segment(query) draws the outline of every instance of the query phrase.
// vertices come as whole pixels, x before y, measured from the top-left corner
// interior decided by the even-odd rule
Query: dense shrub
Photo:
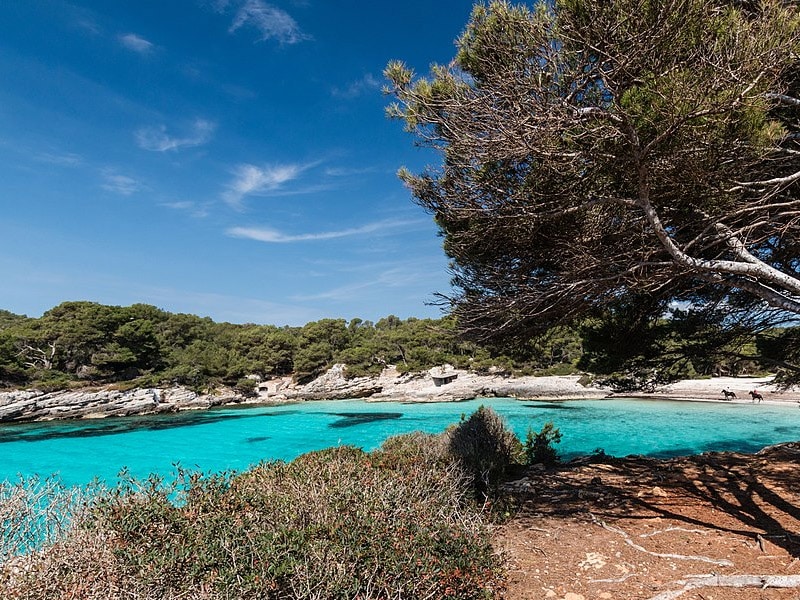
[[[469,487],[460,469],[447,459],[441,438],[421,434],[390,439],[379,451],[370,454],[345,446],[307,454],[290,463],[266,463],[240,475],[226,474],[208,477],[184,474],[174,486],[163,486],[156,478],[139,485],[125,485],[103,496],[86,519],[62,543],[25,559],[25,568],[13,576],[0,574],[0,596],[7,598],[242,598],[317,598],[321,599],[384,598],[493,598],[500,584],[499,559],[492,549],[481,513],[472,505]]]
[[[555,427],[553,422],[546,422],[543,427],[538,433],[529,428],[527,434],[524,449],[527,464],[543,464],[547,466],[551,466],[558,462],[559,458],[556,450],[554,444],[560,443],[562,436],[558,428]]]
[[[455,469],[458,465],[454,463],[449,444],[449,437],[445,435],[428,434],[421,432],[414,432],[406,434],[392,436],[385,440],[380,448],[372,453],[373,458],[379,466],[396,469],[431,468],[444,468]],[[460,476],[454,472],[453,476]],[[463,473],[460,477],[467,477]]]
[[[517,461],[522,450],[520,441],[495,411],[485,406],[480,406],[477,411],[464,420],[457,426],[448,432],[450,450],[472,476],[478,492],[484,494],[501,481],[509,466]]]
[[[234,386],[234,390],[240,394],[246,397],[253,397],[257,396],[257,392],[258,386],[257,382],[253,379],[245,378],[240,378]]]

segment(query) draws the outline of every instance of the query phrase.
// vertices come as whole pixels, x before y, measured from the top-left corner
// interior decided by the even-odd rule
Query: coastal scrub
[[[241,474],[202,475],[183,472],[176,483],[165,486],[157,477],[144,482],[129,482],[99,497],[62,542],[0,567],[0,595],[7,598],[236,598],[495,598],[502,584],[501,561],[492,548],[485,519],[474,503],[469,477],[449,455],[442,437],[414,434],[390,439],[380,449],[369,454],[353,447],[339,447],[303,455],[290,463],[270,462]]]

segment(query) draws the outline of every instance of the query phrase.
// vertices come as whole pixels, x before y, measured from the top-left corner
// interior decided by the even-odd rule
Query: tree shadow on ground
[[[605,521],[651,519],[659,517],[742,537],[760,545],[766,540],[782,548],[793,557],[800,558],[800,481],[797,475],[797,465],[800,458],[800,443],[791,443],[767,448],[755,454],[725,453],[711,452],[703,455],[665,459],[655,459],[643,457],[614,458],[602,456],[584,458],[551,470],[529,469],[521,480],[505,487],[520,504],[520,516],[583,517]]]

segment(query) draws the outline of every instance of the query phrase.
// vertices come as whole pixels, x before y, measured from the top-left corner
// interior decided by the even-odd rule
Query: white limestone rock
[[[324,374],[307,384],[293,389],[284,391],[284,395],[289,399],[315,400],[332,399],[351,399],[368,397],[380,392],[382,387],[375,377],[364,377],[346,378],[346,368],[344,364],[336,364]]]
[[[149,414],[187,409],[201,409],[241,400],[229,390],[213,394],[201,395],[179,386],[165,390],[146,388],[123,391],[111,389],[66,391],[46,393],[35,391],[0,392],[0,421],[21,421],[78,418],[97,418],[109,416],[123,416],[137,414]]]

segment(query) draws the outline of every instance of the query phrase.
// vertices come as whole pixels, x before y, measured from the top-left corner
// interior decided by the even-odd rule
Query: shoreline
[[[716,402],[728,404],[762,404],[780,405],[795,404],[800,402],[800,390],[796,389],[783,390],[774,384],[772,375],[764,377],[716,377],[708,379],[681,380],[661,387],[651,392],[634,392],[614,395],[635,398],[669,399],[699,402]],[[756,391],[764,397],[760,402],[749,395],[750,390]],[[736,394],[735,398],[726,400],[723,396],[723,389]]]
[[[647,391],[615,392],[605,387],[582,384],[582,376],[521,376],[481,375],[464,370],[448,369],[446,382],[435,379],[436,372],[399,374],[392,366],[376,377],[346,378],[344,365],[337,365],[306,385],[295,384],[290,377],[278,378],[259,383],[255,397],[245,397],[225,387],[203,395],[181,387],[159,388],[138,388],[124,392],[110,388],[59,391],[47,393],[33,390],[0,391],[0,423],[115,417],[155,414],[229,406],[263,406],[320,400],[363,400],[369,402],[399,402],[403,403],[452,402],[481,398],[489,399],[498,397],[540,401],[623,398],[743,404],[754,404],[747,392],[756,390],[762,395],[764,404],[787,405],[800,403],[800,390],[780,390],[772,382],[772,377],[725,377],[706,379],[682,380]],[[736,394],[734,399],[724,400],[722,389]]]

